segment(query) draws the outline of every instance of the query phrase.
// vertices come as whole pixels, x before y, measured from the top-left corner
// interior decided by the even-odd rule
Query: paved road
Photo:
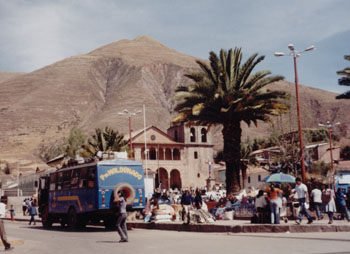
[[[101,227],[90,227],[83,231],[77,232],[68,232],[57,226],[50,230],[43,230],[40,225],[34,226],[30,226],[25,222],[14,222],[6,221],[5,226],[9,237],[16,249],[11,253],[28,253],[32,254],[51,253],[60,253],[64,254],[75,253],[81,253],[88,254],[92,253],[145,254],[158,254],[156,253],[169,254],[188,253],[195,254],[212,253],[216,254],[223,253],[266,253],[270,254],[279,253],[287,254],[288,253],[314,253],[323,254],[350,253],[350,233],[304,233],[292,234],[288,233],[274,234],[260,234],[256,233],[252,234],[216,233],[196,233],[169,231],[147,230],[135,229],[129,232],[130,243],[118,243],[119,237],[115,231],[110,232]]]

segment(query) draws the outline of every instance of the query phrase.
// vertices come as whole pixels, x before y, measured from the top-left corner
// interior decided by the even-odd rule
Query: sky
[[[311,45],[316,46],[315,50],[302,53],[297,60],[299,83],[305,85],[337,93],[342,93],[350,88],[337,85],[339,76],[335,72],[350,66],[350,62],[343,59],[345,55],[350,55],[350,1],[345,0],[175,0],[30,0],[0,0],[0,71],[30,72],[71,56],[87,53],[101,46],[123,39],[133,39],[141,35],[150,36],[168,47],[183,53],[197,57],[207,59],[210,51],[241,47],[245,58],[255,53],[265,56],[265,60],[257,66],[257,70],[269,70],[275,75],[283,75],[287,81],[294,82],[294,72],[292,56],[274,57],[274,51],[289,53],[288,44],[293,43],[297,51],[302,51]]]

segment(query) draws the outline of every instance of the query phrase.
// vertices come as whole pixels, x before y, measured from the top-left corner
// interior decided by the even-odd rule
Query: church
[[[146,178],[153,179],[154,187],[162,190],[190,188],[203,188],[207,185],[207,181],[210,175],[211,165],[213,162],[213,151],[212,136],[205,126],[195,126],[187,127],[184,125],[176,125],[169,127],[166,133],[154,126],[149,127],[132,133],[132,143],[135,160],[142,161],[145,171]]]

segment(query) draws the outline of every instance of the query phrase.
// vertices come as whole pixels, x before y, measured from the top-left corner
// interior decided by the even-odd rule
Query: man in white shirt
[[[300,224],[302,220],[302,216],[304,215],[306,216],[308,220],[308,224],[311,224],[313,221],[307,210],[305,206],[306,200],[308,196],[308,190],[306,185],[302,183],[300,178],[298,176],[296,179],[296,184],[295,189],[292,190],[292,193],[296,193],[297,194],[299,203],[300,209],[298,217],[296,221],[297,224]]]
[[[310,195],[311,199],[312,198],[314,206],[316,213],[317,219],[320,220],[323,218],[322,209],[321,211],[322,203],[322,198],[321,200],[322,193],[320,189],[316,187],[312,190],[312,191]]]
[[[4,246],[5,246],[5,251],[13,249],[13,248],[7,239],[7,237],[4,226],[3,219],[6,215],[6,204],[1,201],[0,202],[0,236]]]

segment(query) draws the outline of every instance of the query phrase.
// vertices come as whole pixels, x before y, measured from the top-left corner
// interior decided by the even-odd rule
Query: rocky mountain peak
[[[104,57],[114,57],[122,59],[130,65],[135,66],[142,66],[155,63],[170,63],[176,65],[188,67],[190,68],[197,67],[195,63],[196,58],[191,56],[180,53],[174,50],[167,47],[151,37],[143,35],[131,40],[125,39],[105,45],[87,54],[91,56]]]

